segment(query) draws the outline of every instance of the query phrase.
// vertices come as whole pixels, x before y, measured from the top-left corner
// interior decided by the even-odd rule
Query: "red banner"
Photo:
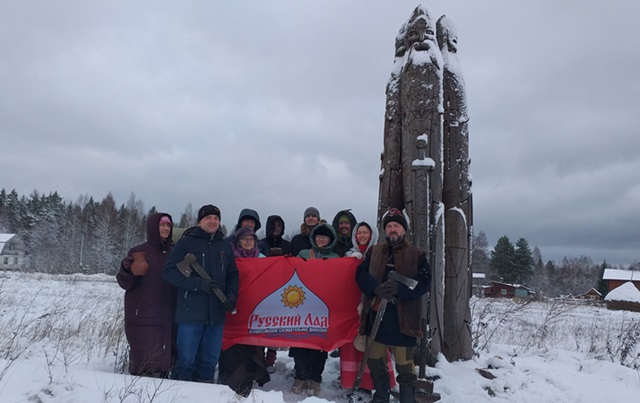
[[[331,351],[348,342],[352,342],[357,332],[359,321],[357,310],[361,295],[355,280],[355,271],[360,261],[354,258],[316,259],[305,260],[297,257],[268,257],[266,258],[240,258],[236,260],[240,276],[240,285],[236,315],[227,314],[224,330],[223,350],[237,343],[251,345],[281,347],[300,347]]]

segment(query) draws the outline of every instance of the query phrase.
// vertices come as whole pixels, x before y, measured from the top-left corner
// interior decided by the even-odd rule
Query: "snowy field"
[[[320,396],[303,399],[289,392],[293,363],[284,351],[278,353],[277,370],[269,383],[253,391],[249,397],[241,398],[225,386],[133,377],[123,373],[127,348],[123,332],[123,291],[117,285],[114,278],[107,276],[60,275],[0,273],[0,403],[89,402],[324,402],[329,401],[344,402],[346,391],[331,386],[339,372],[339,359],[328,358]],[[537,302],[526,304],[505,300],[473,299],[472,303],[474,348],[478,355],[472,361],[448,363],[443,359],[427,373],[440,378],[435,383],[435,391],[441,394],[443,402],[587,402],[591,401],[636,402],[640,393],[640,313],[607,310],[603,307],[565,303]],[[485,379],[477,370],[482,368],[489,371],[496,379]]]

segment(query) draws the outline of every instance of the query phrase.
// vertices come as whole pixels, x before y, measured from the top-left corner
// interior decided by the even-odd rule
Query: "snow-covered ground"
[[[284,351],[278,354],[277,370],[268,384],[253,391],[249,397],[241,398],[225,386],[135,377],[121,373],[126,355],[126,345],[122,329],[122,308],[123,292],[110,276],[59,275],[0,273],[0,402],[83,402],[301,402],[300,397],[289,392],[293,363]],[[441,402],[585,402],[589,401],[636,402],[640,393],[640,313],[607,310],[603,307],[563,303],[537,302],[526,304],[505,300],[472,300],[474,343],[478,356],[471,361],[450,363],[442,359],[428,373],[440,377],[435,383],[435,391],[441,394]],[[339,372],[339,360],[331,358],[327,362],[320,396],[301,400],[307,402],[344,401],[345,391],[331,386]],[[476,369],[489,370],[495,379],[485,379]]]

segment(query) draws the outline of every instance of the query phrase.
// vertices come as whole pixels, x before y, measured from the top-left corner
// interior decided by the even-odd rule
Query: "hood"
[[[238,219],[235,228],[240,228],[240,224],[242,220],[246,218],[250,218],[254,220],[256,223],[254,230],[256,233],[261,227],[261,223],[257,211],[252,209],[246,208],[242,209],[238,217]]]
[[[285,231],[285,224],[283,219],[278,215],[272,215],[267,217],[266,228],[265,230],[267,238],[272,237],[273,232],[275,228],[275,222],[280,221],[282,225],[282,234],[279,236],[281,237],[284,235]]]
[[[173,235],[173,228],[174,224],[171,215],[164,213],[154,213],[148,218],[146,227],[147,235],[147,241],[150,245],[157,246],[162,245],[161,239],[159,233],[159,227],[160,219],[164,216],[168,217],[171,220],[172,224],[171,230],[166,242],[169,242],[169,245],[173,243],[172,239]]]
[[[339,218],[343,215],[345,215],[348,217],[351,224],[352,234],[355,227],[357,223],[357,221],[355,217],[350,211],[352,209],[346,209],[338,212],[334,217],[333,222],[332,220],[332,225],[336,232],[338,233],[338,222]]]
[[[309,237],[312,248],[316,250],[325,251],[331,251],[335,245],[337,241],[337,237],[334,229],[330,224],[322,223],[315,226],[311,231]],[[315,236],[316,232],[329,232],[332,239],[326,247],[322,248],[318,248],[315,242]]]
[[[370,228],[372,232],[371,237],[371,239],[367,247],[367,250],[373,246],[377,244],[378,238],[378,231],[376,227],[372,226],[367,223],[363,221],[361,222],[357,223],[352,232],[352,242],[354,246],[354,248],[358,248],[356,237],[357,230],[360,226],[365,225]]]

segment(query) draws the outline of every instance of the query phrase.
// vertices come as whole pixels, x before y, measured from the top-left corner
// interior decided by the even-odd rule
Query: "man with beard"
[[[332,225],[337,232],[338,237],[333,251],[341,257],[345,256],[346,252],[350,250],[353,246],[352,237],[352,232],[358,222],[349,209],[338,211],[333,220]]]
[[[294,236],[291,240],[291,252],[292,256],[296,256],[303,250],[313,248],[309,237],[312,229],[320,223],[320,214],[318,209],[314,207],[309,207],[304,211],[303,218],[303,222],[300,227],[300,233]]]
[[[422,311],[422,297],[430,287],[431,275],[430,268],[424,251],[410,244],[405,236],[408,227],[406,219],[398,209],[392,208],[383,216],[383,226],[386,242],[376,245],[367,252],[365,259],[356,272],[356,280],[365,297],[361,318],[360,333],[369,334],[381,300],[388,300],[380,326],[374,340],[367,362],[375,387],[374,402],[388,402],[390,397],[390,379],[387,370],[387,349],[394,355],[401,402],[415,402],[415,385],[417,378],[413,357],[418,338],[423,337],[418,313]],[[388,278],[388,273],[395,270],[400,275],[418,280],[418,284],[413,290]]]

